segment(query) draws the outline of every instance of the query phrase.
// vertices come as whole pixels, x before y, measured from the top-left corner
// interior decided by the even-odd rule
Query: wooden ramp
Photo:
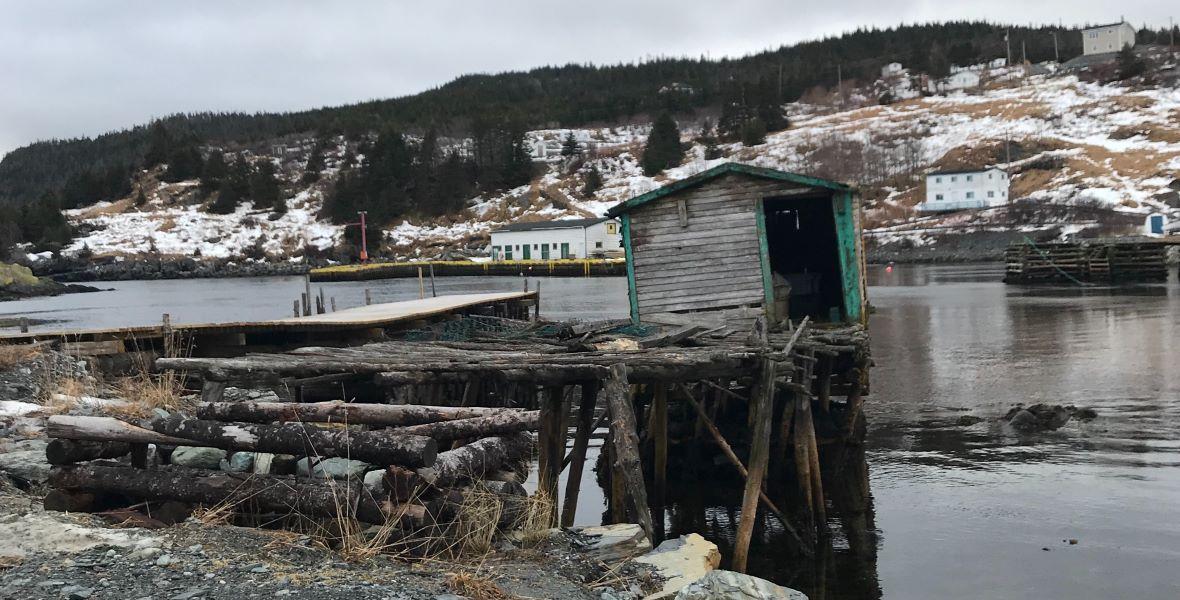
[[[155,349],[162,350],[164,338],[178,335],[193,345],[193,354],[212,356],[241,353],[245,351],[315,343],[326,345],[349,345],[379,339],[386,330],[411,329],[451,315],[477,314],[526,319],[537,304],[538,291],[450,295],[364,306],[320,314],[263,321],[183,324],[163,322],[159,325],[118,328],[58,330],[0,334],[0,343],[17,343],[60,342],[77,354],[100,355]]]

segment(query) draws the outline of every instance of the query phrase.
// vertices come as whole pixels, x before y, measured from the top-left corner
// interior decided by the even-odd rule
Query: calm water
[[[834,545],[817,566],[778,556],[773,545],[758,548],[759,573],[811,593],[811,598],[1180,598],[1180,286],[1176,282],[1117,291],[1089,288],[1027,288],[1002,285],[998,266],[917,267],[902,266],[890,274],[875,266],[870,272],[874,368],[868,404],[867,466],[873,509],[856,520],[864,536],[854,539],[834,521]],[[250,279],[108,283],[116,291],[0,304],[0,314],[59,319],[71,327],[153,324],[167,311],[176,323],[285,317],[303,286],[299,278]],[[625,279],[542,279],[542,313],[552,318],[625,316]],[[1087,424],[1072,422],[1057,432],[1018,437],[994,422],[1014,403],[1070,403],[1097,409],[1099,418]],[[341,308],[360,304],[367,286],[377,301],[417,298],[417,280],[323,285]],[[521,289],[521,278],[445,278],[437,281],[439,293]],[[603,507],[588,467],[579,510],[579,521],[595,521]],[[725,538],[725,511],[716,512],[714,536]],[[963,415],[987,419],[971,426],[958,424]]]

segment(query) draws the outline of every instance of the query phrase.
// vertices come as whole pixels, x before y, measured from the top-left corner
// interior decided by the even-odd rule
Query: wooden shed
[[[726,323],[751,321],[759,314],[766,313],[772,323],[809,316],[815,321],[862,321],[865,298],[863,248],[860,237],[859,202],[853,190],[844,184],[782,171],[736,163],[726,163],[623,202],[606,213],[611,217],[620,217],[628,270],[630,313],[636,323],[659,314],[723,311]]]

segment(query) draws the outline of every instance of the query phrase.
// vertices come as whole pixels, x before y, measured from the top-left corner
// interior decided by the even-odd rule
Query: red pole
[[[367,244],[366,219],[366,211],[359,211],[362,242],[362,246],[360,254],[360,260],[362,263],[368,261]]]

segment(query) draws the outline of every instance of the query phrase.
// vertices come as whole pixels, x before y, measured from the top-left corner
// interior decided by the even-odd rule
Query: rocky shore
[[[322,265],[299,262],[238,261],[222,259],[200,259],[181,257],[166,259],[137,259],[89,261],[71,258],[47,259],[33,264],[36,273],[52,278],[55,282],[77,282],[139,280],[288,276],[306,274],[310,268]]]
[[[19,265],[0,263],[0,301],[7,301],[46,296],[55,296],[64,294],[103,291],[98,288],[84,285],[68,284],[42,277],[37,277],[29,268]]]

